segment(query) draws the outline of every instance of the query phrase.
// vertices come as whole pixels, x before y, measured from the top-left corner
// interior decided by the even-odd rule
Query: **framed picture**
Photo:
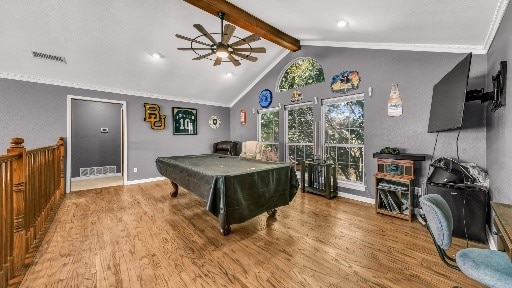
[[[197,135],[197,109],[189,108],[173,107],[173,135]]]

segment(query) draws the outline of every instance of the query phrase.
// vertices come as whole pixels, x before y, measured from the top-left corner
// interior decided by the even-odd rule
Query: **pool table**
[[[170,197],[176,197],[178,193],[178,185],[206,201],[206,209],[219,219],[220,230],[223,235],[228,235],[231,231],[231,225],[242,223],[265,212],[271,216],[275,215],[277,207],[288,205],[297,192],[298,184],[296,173],[293,167],[287,163],[273,162],[267,162],[224,155],[208,154],[196,155],[161,157],[156,158],[156,166],[159,173],[169,179],[173,187]]]

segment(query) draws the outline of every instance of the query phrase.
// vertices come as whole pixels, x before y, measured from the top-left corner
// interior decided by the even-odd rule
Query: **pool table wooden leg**
[[[224,229],[221,227],[219,227],[219,229],[222,235],[225,236],[229,235],[231,232],[231,227],[229,226],[225,227]]]
[[[171,181],[171,186],[173,187],[173,191],[169,194],[171,194],[171,197],[177,197],[178,193],[178,186],[175,182]]]

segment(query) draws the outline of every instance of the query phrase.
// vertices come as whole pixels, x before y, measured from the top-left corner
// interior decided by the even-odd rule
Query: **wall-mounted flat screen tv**
[[[460,128],[462,125],[465,101],[471,62],[472,54],[470,53],[463,59],[434,86],[433,90],[428,129],[428,133],[439,132]]]

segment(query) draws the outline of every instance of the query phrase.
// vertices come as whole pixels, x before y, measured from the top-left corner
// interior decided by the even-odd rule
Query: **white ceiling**
[[[182,100],[190,102],[229,106],[281,57],[285,55],[286,50],[266,40],[255,42],[253,46],[266,48],[268,53],[255,55],[260,59],[255,63],[244,61],[238,68],[227,62],[213,68],[213,61],[207,60],[192,61],[196,54],[189,51],[177,51],[176,47],[189,47],[189,42],[175,38],[175,33],[195,38],[200,33],[191,26],[200,22],[210,33],[219,32],[221,20],[180,0],[159,0],[151,1],[129,0],[90,1],[68,0],[38,1],[28,0],[2,0],[0,4],[0,77],[145,96]],[[369,0],[352,1],[268,0],[250,1],[230,0],[236,5],[286,33],[299,39],[303,45],[353,47],[408,50],[486,53],[509,0],[452,0],[448,1],[404,0],[373,1]],[[35,59],[31,56],[31,50],[66,57],[67,64]],[[350,24],[344,29],[337,29],[337,19],[346,19]],[[154,51],[160,51],[167,58],[156,60],[149,55]],[[243,37],[251,34],[238,28],[233,35]],[[224,77],[225,72],[234,72],[231,80]]]

